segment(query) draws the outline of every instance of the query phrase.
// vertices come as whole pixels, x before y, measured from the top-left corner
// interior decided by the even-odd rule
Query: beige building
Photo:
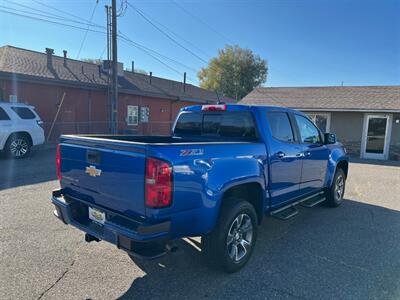
[[[349,153],[363,158],[400,160],[400,86],[366,86],[344,87],[278,87],[256,88],[238,103],[242,104],[284,106],[300,110],[308,114],[322,131],[336,133],[338,140],[345,145]]]

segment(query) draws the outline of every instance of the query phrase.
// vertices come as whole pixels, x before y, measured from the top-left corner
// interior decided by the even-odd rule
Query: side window
[[[29,108],[25,107],[11,107],[12,110],[17,113],[18,116],[22,119],[35,119],[36,117],[34,113]]]
[[[306,143],[320,143],[321,141],[319,132],[317,128],[311,121],[304,117],[299,115],[295,114],[295,118],[300,132],[301,142]]]
[[[275,139],[285,142],[292,142],[294,141],[294,137],[291,125],[287,113],[283,112],[267,112],[267,116],[268,122],[270,126],[272,135]]]
[[[138,125],[138,106],[134,106],[128,105],[127,108],[127,125]]]
[[[4,110],[4,109],[0,107],[0,121],[6,120],[10,120],[10,118]]]
[[[255,126],[254,121],[250,113],[235,113],[233,114],[224,114],[220,124],[219,135],[222,137],[241,137],[251,139],[255,139],[257,138]]]
[[[330,115],[327,113],[307,113],[307,114],[309,117],[319,129],[323,132],[327,132],[329,131]]]

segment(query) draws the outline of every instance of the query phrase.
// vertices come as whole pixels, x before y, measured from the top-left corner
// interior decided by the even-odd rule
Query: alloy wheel
[[[10,145],[10,151],[14,157],[21,157],[25,155],[28,151],[29,147],[28,143],[23,139],[15,139]]]
[[[250,252],[250,248],[252,247],[253,229],[252,221],[249,215],[245,214],[239,214],[233,221],[230,227],[228,232],[226,245],[229,257],[236,263],[240,261]]]
[[[342,199],[344,192],[344,179],[342,175],[339,175],[336,180],[335,187],[335,194],[336,200],[342,200]]]

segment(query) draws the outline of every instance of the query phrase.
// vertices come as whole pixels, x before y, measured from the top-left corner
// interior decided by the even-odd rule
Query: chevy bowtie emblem
[[[94,166],[88,166],[90,167],[86,167],[86,169],[85,173],[86,173],[93,177],[96,177],[101,175],[102,170],[98,169]]]

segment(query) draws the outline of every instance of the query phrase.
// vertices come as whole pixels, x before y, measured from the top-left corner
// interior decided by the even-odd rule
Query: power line
[[[88,30],[90,27],[90,25],[88,25],[87,30],[86,30],[82,41],[77,55],[76,59],[79,59],[80,54],[87,37],[88,31]],[[89,24],[91,24],[94,16],[94,14],[98,5],[98,0],[97,0],[95,5],[92,11],[91,16],[89,22]]]
[[[232,44],[234,44],[234,42],[229,38],[215,29],[210,25],[200,18],[192,13],[180,4],[175,1],[176,0],[171,0],[171,2],[175,4],[177,6],[183,11],[190,16],[207,27],[212,31],[218,35],[223,38],[228,42]]]
[[[178,61],[162,54],[152,49],[133,41],[126,35],[121,32],[120,32],[119,36],[125,39],[131,43],[135,46],[139,48],[142,48],[155,54],[156,55],[161,57],[174,63],[183,67],[196,73],[197,73],[197,70]]]
[[[53,24],[65,26],[77,29],[83,30],[87,30],[93,32],[105,34],[105,32],[93,29],[88,29],[74,25],[68,24],[41,18],[23,14],[17,13],[10,11],[0,9],[0,12],[7,13],[9,14],[27,18],[31,19],[45,22]]]
[[[84,20],[82,21],[87,21],[86,19],[70,13],[57,8],[49,5],[47,3],[45,4],[41,2],[36,0],[31,0],[34,2],[38,4],[47,8],[49,8],[55,11],[68,15],[77,19]]]
[[[205,52],[200,48],[193,43],[186,39],[180,35],[173,31],[169,28],[158,21],[154,19],[152,21],[162,27],[171,34],[175,36],[177,38],[183,41],[194,48],[199,52],[203,54],[206,57],[210,57],[210,55]]]
[[[120,35],[120,40],[121,40],[140,50],[144,52],[151,57],[156,60],[163,65],[174,72],[180,75],[182,75],[182,72],[172,67],[154,55],[149,51],[132,41],[131,40]],[[195,81],[188,77],[188,79],[194,83],[195,83]],[[151,51],[153,51],[152,49]]]
[[[128,2],[127,1],[128,6],[129,6],[134,10],[143,18],[154,27],[169,39],[180,47],[188,52],[201,61],[207,64],[207,61],[202,58],[198,55],[183,45],[175,39],[173,37],[158,26],[151,20],[139,9],[134,6]]]
[[[176,64],[180,65],[197,73],[197,71],[182,63],[178,61],[168,57],[158,52],[138,43],[134,42],[121,32],[120,31],[119,38],[129,43],[134,47],[142,51],[169,69],[180,75],[183,73],[163,61],[159,58],[154,55],[157,55]],[[31,15],[26,15],[30,12],[23,11],[19,11],[23,13],[17,13],[14,8],[8,8],[8,10],[0,9],[0,13],[1,12],[42,22],[68,27],[75,29],[82,30],[86,32],[88,31],[97,33],[106,34],[106,32],[90,28],[86,28],[57,21],[50,20],[38,17],[32,16],[32,12]],[[196,80],[189,77],[186,78],[196,84]],[[104,54],[105,50],[102,50],[101,58]],[[90,25],[90,23],[85,23],[86,25]],[[14,11],[8,11],[11,9]],[[150,53],[153,52],[154,54]],[[87,20],[84,21],[87,22]]]
[[[105,29],[105,27],[97,24],[89,24],[86,19],[85,21],[87,22],[78,21],[72,19],[66,18],[62,16],[45,11],[38,9],[19,3],[12,1],[7,1],[9,4],[29,9],[29,11],[8,7],[2,6],[4,8],[11,10],[11,9],[15,11],[43,17],[50,19],[62,20],[65,21],[79,24],[83,25],[87,25],[93,27],[101,28]]]

